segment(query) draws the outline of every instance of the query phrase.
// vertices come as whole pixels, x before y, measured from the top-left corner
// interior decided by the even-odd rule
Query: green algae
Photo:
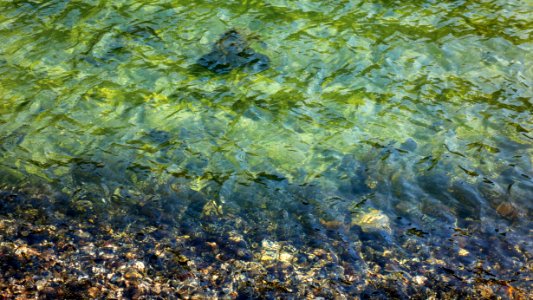
[[[197,191],[205,197],[191,215],[211,218],[252,213],[259,224],[278,228],[264,234],[291,236],[283,221],[311,237],[308,228],[330,228],[343,231],[361,211],[378,210],[392,220],[396,217],[409,219],[413,224],[391,221],[393,238],[403,231],[412,236],[435,229],[443,239],[450,234],[445,227],[481,222],[483,227],[502,226],[502,207],[516,209],[503,215],[518,216],[509,224],[518,229],[513,241],[519,240],[529,224],[533,153],[532,82],[531,4],[526,1],[410,1],[326,1],[196,1],[187,5],[170,1],[147,2],[118,1],[4,1],[0,3],[0,176],[3,182],[17,185],[48,184],[71,196],[79,212],[97,207],[145,206],[148,198],[164,202],[158,192]],[[196,62],[223,33],[233,28],[247,36],[251,48],[270,57],[270,68],[256,75],[236,70],[220,76],[194,67]]]
[[[230,3],[218,10],[209,10],[209,1],[194,8],[166,3],[150,5],[102,2],[68,3],[59,1],[47,3],[6,4],[2,24],[3,56],[2,84],[4,136],[24,122],[32,124],[20,149],[32,149],[29,154],[20,153],[27,173],[47,177],[27,161],[44,163],[57,158],[62,165],[82,152],[105,156],[102,152],[113,153],[120,150],[124,160],[155,159],[160,152],[130,146],[137,133],[158,129],[170,131],[175,142],[165,154],[167,163],[138,162],[158,170],[167,169],[182,160],[184,165],[200,156],[206,159],[214,155],[216,163],[200,167],[209,172],[242,174],[264,170],[265,165],[292,178],[297,163],[308,175],[334,157],[323,158],[324,148],[343,154],[355,153],[361,158],[374,147],[360,146],[368,141],[386,144],[414,137],[424,150],[422,155],[443,153],[442,145],[451,145],[466,152],[467,145],[484,141],[494,149],[498,147],[492,136],[507,136],[515,142],[530,144],[530,77],[531,45],[524,36],[527,12],[514,3],[497,4],[507,9],[495,10],[493,5],[446,3],[428,6],[421,3],[407,5],[351,2],[345,6],[333,5],[318,9],[317,2],[272,3],[268,5]],[[273,70],[256,76],[237,72],[221,77],[191,72],[190,67],[218,33],[232,26],[257,33],[273,62]],[[482,165],[470,154],[451,164],[483,169],[490,176],[506,158],[495,157]],[[515,28],[515,39],[499,35],[486,36],[484,27],[503,32]],[[190,151],[185,157],[172,156],[172,150]],[[287,9],[290,14],[277,14],[282,9]],[[37,20],[42,20],[46,26],[39,27]],[[189,136],[179,136],[178,132],[188,132]],[[492,24],[502,18],[508,22]]]

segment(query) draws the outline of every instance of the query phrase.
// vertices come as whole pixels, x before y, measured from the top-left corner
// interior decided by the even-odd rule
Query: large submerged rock
[[[364,232],[378,232],[382,231],[391,234],[390,220],[388,216],[379,210],[375,209],[370,210],[359,214],[354,218],[352,220],[352,226],[355,225],[360,226]]]
[[[237,31],[233,29],[223,34],[219,40],[214,44],[211,52],[199,58],[197,64],[206,68],[218,74],[222,74],[229,73],[232,69],[244,67],[246,71],[253,73],[257,73],[268,69],[270,65],[270,59],[265,55],[255,52],[249,45],[245,38]]]

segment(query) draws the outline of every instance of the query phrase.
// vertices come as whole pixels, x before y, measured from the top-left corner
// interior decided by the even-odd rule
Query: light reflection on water
[[[375,252],[389,251],[404,259],[448,258],[455,272],[481,259],[509,266],[509,271],[501,271],[502,278],[521,268],[524,262],[523,252],[532,252],[527,237],[531,229],[532,167],[532,59],[527,6],[520,1],[444,2],[359,2],[272,1],[268,6],[255,3],[197,1],[191,4],[102,1],[98,6],[91,1],[5,2],[0,17],[0,94],[3,102],[0,108],[1,174],[5,183],[20,186],[46,183],[97,210],[150,205],[149,222],[169,223],[186,232],[212,236],[234,231],[242,233],[249,244],[270,240],[287,242],[297,247],[332,247],[343,259],[363,268],[363,262],[386,266]],[[255,75],[236,70],[227,75],[217,75],[193,66],[197,58],[211,50],[211,43],[231,27],[248,36],[252,47],[271,58],[271,68]],[[139,211],[132,208],[130,220],[138,217]],[[249,252],[240,258],[252,259]]]

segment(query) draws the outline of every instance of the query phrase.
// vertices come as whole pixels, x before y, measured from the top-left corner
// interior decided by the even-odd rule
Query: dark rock
[[[156,144],[162,144],[167,142],[171,139],[171,135],[169,132],[162,130],[156,130],[154,129],[147,133],[148,140]]]
[[[413,139],[409,138],[400,146],[401,151],[402,150],[409,151],[411,152],[416,150],[417,146],[417,144]]]
[[[99,183],[103,175],[102,168],[105,166],[101,163],[79,159],[78,158],[71,168],[71,173],[75,184],[81,185],[88,182],[93,183]]]
[[[46,240],[50,240],[50,238],[48,234],[44,232],[32,232],[25,236],[25,239],[29,245],[37,244],[41,243]]]
[[[248,42],[242,37],[240,33],[235,30],[230,30],[222,35],[220,39],[214,44],[211,52],[198,59],[197,64],[210,70],[218,74],[225,74],[236,68],[245,67],[248,72],[253,73],[257,73],[268,69],[270,65],[270,59],[266,56],[256,52],[248,46]]]
[[[254,297],[253,288],[249,287],[245,287],[238,290],[238,294],[236,298],[236,300],[244,300],[251,299],[255,299],[258,297]]]
[[[417,182],[420,187],[427,193],[436,198],[442,200],[447,200],[445,190],[446,192],[450,183],[449,177],[443,174],[436,173],[438,174],[430,174],[417,177]]]
[[[480,216],[480,212],[482,205],[483,201],[482,199],[474,187],[467,183],[462,181],[458,181],[451,186],[450,191],[456,201],[454,206],[456,212],[459,217],[464,218],[471,218],[479,221]]]
[[[39,294],[39,299],[48,299],[53,300],[51,299],[56,299],[60,298],[61,293],[60,292],[58,289],[51,287],[45,287]]]

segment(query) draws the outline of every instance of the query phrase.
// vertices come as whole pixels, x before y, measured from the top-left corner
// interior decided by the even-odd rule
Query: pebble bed
[[[81,210],[61,194],[9,189],[0,191],[0,297],[4,299],[278,299],[427,299],[529,299],[533,296],[527,282],[531,282],[531,263],[528,255],[515,246],[515,253],[521,260],[515,269],[480,261],[469,269],[460,266],[461,259],[471,254],[466,250],[453,251],[442,247],[432,247],[431,242],[422,238],[424,234],[413,230],[407,234],[402,247],[388,247],[379,238],[362,240],[357,244],[358,252],[355,258],[342,251],[342,245],[326,242],[322,244],[294,246],[290,241],[277,241],[266,238],[256,242],[244,226],[236,226],[232,229],[210,232],[209,226],[216,221],[203,217],[204,228],[191,231],[175,225],[163,225],[148,218],[137,216],[137,221],[124,225],[129,219],[121,219],[121,215],[95,210]],[[358,219],[368,229],[373,219],[378,226],[383,226],[383,217],[374,213],[373,218],[368,215]],[[217,224],[237,224],[243,221],[234,216],[217,220]],[[459,231],[453,238],[463,244],[471,241],[467,233]],[[515,280],[500,279],[514,275]],[[328,224],[333,228],[339,224]]]

